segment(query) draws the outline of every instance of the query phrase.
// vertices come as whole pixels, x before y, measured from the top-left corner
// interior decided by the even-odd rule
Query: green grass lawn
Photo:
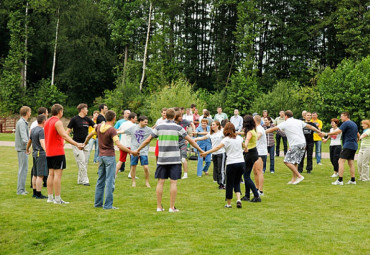
[[[0,133],[0,141],[15,141],[15,134],[13,133]]]
[[[0,147],[0,159],[1,197],[0,254],[191,254],[369,254],[370,247],[369,198],[369,183],[360,182],[356,185],[332,186],[332,169],[328,159],[323,159],[323,166],[315,166],[312,175],[304,174],[306,179],[298,185],[286,185],[290,178],[290,173],[282,162],[282,158],[277,158],[276,174],[265,173],[265,195],[260,203],[253,204],[244,202],[242,209],[236,209],[234,200],[232,209],[223,209],[225,192],[218,189],[211,176],[196,177],[196,161],[190,161],[189,179],[178,181],[178,195],[176,205],[180,212],[175,214],[168,213],[169,201],[169,183],[166,181],[163,199],[164,212],[156,213],[155,179],[153,177],[155,171],[154,156],[150,156],[151,188],[145,188],[143,169],[139,165],[137,173],[139,177],[136,188],[131,187],[131,182],[127,177],[127,172],[119,173],[114,194],[114,204],[120,210],[107,210],[93,208],[95,186],[97,177],[97,165],[90,163],[89,168],[90,187],[77,185],[77,169],[71,150],[66,150],[67,168],[64,172],[62,183],[62,198],[71,203],[67,205],[48,204],[45,200],[32,199],[31,195],[23,196],[16,195],[17,175],[17,157],[13,147]],[[348,181],[349,172],[346,168],[344,181]],[[27,190],[31,193],[28,177],[27,182]],[[43,187],[43,194],[47,193]]]

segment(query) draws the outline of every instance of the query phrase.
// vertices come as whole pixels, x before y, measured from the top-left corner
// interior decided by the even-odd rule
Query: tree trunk
[[[125,46],[124,59],[124,66],[123,73],[122,82],[122,86],[126,85],[125,84],[126,76],[127,69],[128,55],[128,45]]]
[[[148,46],[150,33],[151,20],[152,10],[152,3],[150,0],[150,7],[149,12],[148,25],[146,41],[144,52],[143,64],[143,68],[142,77],[140,83],[140,91],[142,91],[142,88],[145,76],[146,63],[147,53]]]
[[[22,86],[23,88],[27,88],[27,72],[28,58],[27,54],[28,40],[28,8],[29,4],[27,0],[25,19],[25,49],[24,56],[25,54],[24,67],[23,72],[21,72],[22,78]]]
[[[53,63],[52,69],[51,86],[53,86],[54,85],[55,75],[56,57],[57,44],[58,38],[59,24],[60,18],[59,13],[59,9],[58,7],[57,14],[57,20],[56,29],[55,42],[54,46]]]

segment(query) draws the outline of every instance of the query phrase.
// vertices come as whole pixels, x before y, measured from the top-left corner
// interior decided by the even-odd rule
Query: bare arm
[[[84,143],[85,145],[85,147],[88,143],[88,142],[91,138],[93,136],[97,134],[95,128],[86,138]]]
[[[321,130],[312,126],[312,125],[307,124],[306,127],[307,128],[312,130],[318,133],[318,134],[321,133]]]
[[[32,143],[32,141],[33,140],[29,139],[26,147],[26,153],[29,154],[30,153],[29,149]]]
[[[357,134],[358,138],[361,140],[368,136],[366,133],[364,133],[360,136],[358,132]]]
[[[135,156],[138,156],[139,154],[139,152],[137,151],[135,152],[129,149],[120,143],[119,139],[118,138],[115,142],[115,143],[119,149]]]
[[[46,153],[45,139],[40,139],[40,142],[41,146]]]
[[[248,144],[249,142],[252,137],[252,133],[250,132],[248,132],[246,138],[244,145],[244,151],[247,152],[248,152]]]
[[[58,120],[55,125],[55,127],[59,135],[69,143],[77,147],[80,147],[81,145],[73,140],[67,133],[64,129],[62,122],[59,120]]]
[[[335,131],[327,133],[323,133],[327,135],[325,136],[337,135],[341,133],[342,133],[342,129],[341,131],[339,128],[335,130]]]
[[[223,147],[224,147],[224,144],[220,143],[219,145],[213,148],[212,149],[202,153],[200,153],[202,157],[204,157],[209,154],[214,152],[217,151]]]
[[[188,135],[185,136],[185,140],[186,140],[195,148],[201,152],[204,152],[192,138]]]
[[[69,134],[70,136],[70,134],[72,131],[73,130],[69,128],[68,127],[66,132],[68,136]]]
[[[280,129],[276,126],[277,127],[270,128],[266,130],[265,129],[265,133],[272,133]]]
[[[137,152],[140,152],[141,148],[142,149],[147,145],[148,145],[153,138],[151,135],[147,138],[147,139],[143,141],[139,148],[138,147]]]
[[[203,137],[198,137],[192,140],[197,141],[207,140],[208,139],[207,136],[201,136]]]

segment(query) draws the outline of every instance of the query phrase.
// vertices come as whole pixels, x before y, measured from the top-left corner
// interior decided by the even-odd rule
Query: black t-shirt
[[[40,139],[45,139],[44,134],[44,130],[42,127],[38,126],[37,126],[31,130],[31,133],[30,138],[32,142],[33,152],[33,157],[36,157],[38,153],[40,153],[44,152],[40,142]]]
[[[303,131],[306,141],[306,143],[312,143],[314,142],[313,137],[314,131],[305,127],[304,129],[303,127]],[[317,128],[315,123],[310,122],[306,122],[306,124],[310,125],[316,128]]]
[[[105,117],[101,114],[99,114],[96,121],[96,124],[99,124],[104,121],[105,123],[106,121]]]
[[[83,118],[82,118],[78,115],[71,119],[68,125],[68,128],[73,129],[73,140],[79,143],[83,143],[85,140],[88,134],[88,130],[89,126],[92,126],[92,128],[95,124],[91,119],[86,116]]]

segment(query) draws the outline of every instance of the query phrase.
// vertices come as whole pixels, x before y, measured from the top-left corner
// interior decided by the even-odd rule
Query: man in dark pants
[[[287,151],[287,140],[286,136],[284,132],[280,130],[278,130],[276,136],[276,156],[279,157],[280,155],[280,142],[281,138],[283,140],[284,148],[284,155],[286,155]],[[279,113],[279,117],[277,117],[274,121],[274,125],[276,126],[285,121],[285,115],[284,111],[280,111]]]
[[[312,170],[312,158],[313,154],[314,142],[313,137],[314,131],[306,127],[302,129],[305,137],[306,143],[306,150],[305,148],[307,155],[307,164],[306,169],[308,174],[310,174]],[[316,127],[315,123],[311,123],[311,112],[306,112],[306,114],[304,117],[306,124]],[[305,155],[303,155],[302,159],[298,167],[298,171],[301,173],[303,172]]]

